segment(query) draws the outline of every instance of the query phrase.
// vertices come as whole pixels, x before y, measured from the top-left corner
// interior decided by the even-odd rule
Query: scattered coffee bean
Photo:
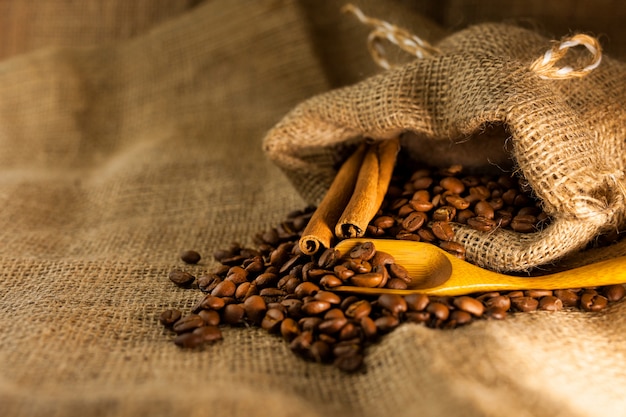
[[[206,342],[210,343],[218,341],[223,339],[222,333],[218,326],[208,325],[206,326],[197,328],[191,333],[201,337],[202,342]]]
[[[203,342],[203,336],[192,332],[185,333],[179,334],[175,337],[174,342],[176,345],[182,348],[194,348],[200,346]]]
[[[177,269],[170,272],[168,277],[173,283],[180,287],[188,287],[192,284],[196,277],[187,272]]]
[[[177,321],[173,325],[173,330],[178,334],[186,332],[191,331],[196,328],[200,327],[204,325],[204,320],[199,315],[195,314],[189,314],[189,315],[182,317]]]
[[[170,309],[162,312],[159,318],[160,322],[165,326],[169,327],[171,326],[177,321],[181,318],[182,314],[180,310],[174,309]]]
[[[186,250],[182,252],[181,251],[180,257],[182,261],[188,264],[197,264],[201,259],[201,255],[197,252],[193,250]]]

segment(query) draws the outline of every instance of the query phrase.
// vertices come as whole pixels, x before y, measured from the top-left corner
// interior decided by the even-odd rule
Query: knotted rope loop
[[[439,50],[417,36],[404,29],[400,28],[385,21],[367,16],[358,8],[352,4],[347,4],[342,8],[342,12],[351,13],[357,17],[361,22],[373,28],[368,37],[367,41],[368,49],[374,61],[380,66],[385,69],[390,69],[393,65],[389,62],[383,42],[385,40],[397,46],[403,50],[420,59],[432,55],[439,53]]]
[[[595,38],[585,34],[577,34],[567,38],[559,43],[555,43],[552,48],[546,51],[543,56],[534,61],[529,68],[544,79],[567,79],[584,77],[600,65],[602,57],[602,52],[600,42]],[[558,67],[557,62],[566,55],[569,49],[576,46],[582,46],[586,48],[590,54],[589,64],[580,69],[576,69],[569,66]]]

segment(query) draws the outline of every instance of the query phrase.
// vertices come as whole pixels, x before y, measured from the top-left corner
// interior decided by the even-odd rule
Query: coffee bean
[[[350,279],[351,284],[359,287],[363,287],[372,288],[380,286],[383,281],[384,275],[381,273],[373,272],[369,272],[371,273],[358,274],[354,276]]]
[[[198,277],[197,282],[199,288],[204,292],[210,292],[223,280],[220,276],[216,274],[205,274],[207,275],[202,275]]]
[[[367,261],[363,261],[359,259],[350,259],[345,261],[344,265],[351,269],[356,274],[363,274],[371,272],[372,267],[371,263]]]
[[[303,332],[304,331],[317,331],[317,330],[319,326],[323,321],[324,320],[320,317],[304,317],[298,321],[298,323]]]
[[[508,311],[509,310],[511,306],[511,302],[509,297],[507,296],[498,295],[494,297],[491,297],[485,300],[484,303],[487,308],[496,307],[503,309],[504,311]]]
[[[162,312],[159,317],[159,321],[165,326],[171,326],[182,317],[182,313],[180,310],[174,309],[170,309]]]
[[[458,210],[463,210],[467,209],[470,205],[470,202],[466,200],[466,199],[455,194],[453,195],[446,196],[445,201],[449,204],[451,205]]]
[[[289,342],[296,338],[301,332],[297,322],[293,318],[287,317],[281,322],[280,331],[283,338]]]
[[[405,281],[398,278],[393,278],[388,281],[384,287],[389,289],[400,290],[405,290],[409,287]]]
[[[309,281],[307,281],[300,284],[295,288],[294,293],[298,298],[302,298],[306,296],[314,295],[316,293],[320,290],[319,286]]]
[[[378,297],[378,304],[383,308],[390,312],[392,315],[397,316],[405,312],[408,308],[407,303],[405,299],[399,295],[391,294],[383,294]]]
[[[511,221],[510,226],[515,232],[522,233],[530,233],[535,231],[536,229],[535,227],[536,219],[534,216],[526,215],[518,215],[513,217]]]
[[[464,209],[457,212],[457,214],[454,220],[457,223],[463,224],[467,224],[467,221],[471,218],[475,216],[475,214],[472,210],[468,209]]]
[[[429,297],[424,294],[416,293],[418,294],[412,294],[405,296],[405,300],[407,304],[407,309],[410,311],[424,311],[428,305],[430,301]]]
[[[615,302],[619,301],[624,298],[626,294],[626,290],[623,284],[616,284],[607,286],[602,290],[606,298],[611,302]]]
[[[185,250],[180,253],[180,257],[182,261],[188,264],[197,264],[201,259],[201,255],[197,252],[193,250]]]
[[[328,343],[321,340],[315,340],[311,345],[309,349],[309,354],[313,361],[318,363],[322,363],[329,362],[333,357],[333,353]]]
[[[430,177],[425,176],[427,177],[422,177],[415,179],[412,183],[414,188],[418,190],[424,190],[428,188],[432,185],[433,181],[434,180]]]
[[[391,276],[391,277],[400,279],[406,283],[411,283],[412,280],[406,268],[401,265],[394,262],[395,263],[389,264],[389,265],[388,269]]]
[[[280,267],[278,272],[281,274],[284,274],[289,272],[293,269],[297,269],[300,265],[306,258],[303,254],[299,253],[295,255],[294,255]],[[294,247],[298,249],[298,246]]]
[[[369,242],[364,242],[356,245],[349,253],[350,258],[359,259],[363,261],[368,261],[373,258],[376,253],[375,247],[373,243],[368,241]]]
[[[280,304],[284,307],[289,317],[296,319],[301,319],[304,314],[302,310],[303,301],[299,299],[283,299]]]
[[[293,246],[293,242],[286,242],[280,244],[275,250],[271,252],[270,257],[270,264],[274,266],[281,266],[291,257],[290,252]]]
[[[554,296],[550,295],[548,296],[544,296],[539,300],[539,304],[538,306],[540,310],[551,311],[560,311],[563,307],[563,302],[558,298]]]
[[[405,313],[405,319],[409,322],[415,323],[422,324],[426,323],[430,318],[430,313],[429,313],[425,311],[409,311]]]
[[[461,244],[456,242],[450,241],[443,241],[439,243],[439,247],[449,253],[460,259],[465,260],[466,251],[465,247]]]
[[[526,290],[524,293],[527,297],[538,298],[549,296],[552,296],[553,294],[552,290],[530,289],[532,290]]]
[[[416,199],[418,200],[414,199],[409,201],[408,205],[411,209],[416,211],[411,211],[408,215],[415,213],[420,213],[422,214],[429,211],[433,209],[434,206],[432,201],[426,200]],[[409,230],[415,226],[411,226],[413,225],[408,226],[403,223],[405,229]],[[419,215],[418,221],[426,216]],[[402,216],[405,213],[399,212],[399,215]]]
[[[454,194],[461,194],[465,190],[465,186],[461,180],[455,177],[445,177],[440,182],[441,187]]]
[[[402,227],[408,231],[413,232],[421,228],[427,219],[427,216],[423,212],[419,212],[411,212],[402,222]]]
[[[455,207],[446,205],[438,208],[432,213],[432,219],[436,221],[440,221],[447,222],[453,221],[456,215],[457,211]]]
[[[554,295],[561,300],[563,306],[568,307],[573,307],[578,305],[579,298],[578,294],[570,289],[560,289],[554,291]]]
[[[227,304],[223,298],[214,296],[210,294],[206,294],[201,300],[200,299],[192,309],[192,312],[197,313],[201,310],[220,310]]]
[[[234,297],[238,300],[241,300],[245,299],[250,290],[251,285],[254,285],[250,282],[244,282],[237,286]]]
[[[197,313],[203,320],[206,326],[216,326],[220,324],[221,319],[220,315],[217,311],[213,310],[202,310]]]
[[[472,316],[469,312],[461,310],[455,310],[450,313],[450,315],[449,319],[457,325],[464,325],[470,323],[472,320]]]
[[[333,273],[334,273],[336,277],[343,281],[347,280],[355,274],[356,273],[344,265],[336,265],[333,269]]]
[[[505,319],[507,314],[506,310],[500,307],[496,306],[491,306],[486,309],[484,315],[488,318],[497,320],[501,320]]]
[[[275,308],[271,308],[266,311],[264,318],[261,323],[261,327],[265,330],[271,333],[278,332],[283,321],[285,317],[283,312],[280,310]]]
[[[174,344],[182,348],[194,348],[200,346],[204,341],[202,335],[191,332],[187,333],[178,334],[174,340]]]
[[[378,331],[383,333],[387,333],[395,329],[400,323],[399,317],[388,315],[390,316],[382,316],[374,320],[374,322]]]
[[[318,267],[323,269],[332,268],[339,257],[339,252],[333,248],[328,248],[323,251],[317,262]]]
[[[347,324],[348,320],[346,317],[338,317],[336,318],[326,319],[319,324],[318,329],[321,333],[333,334],[338,332]]]
[[[455,306],[461,310],[465,311],[474,315],[475,316],[479,317],[483,314],[484,310],[484,305],[479,301],[474,298],[467,296],[460,296],[462,297],[455,298],[453,302]]]
[[[289,346],[291,350],[302,355],[308,355],[309,350],[315,338],[313,332],[311,331],[304,330],[291,341]]]
[[[236,285],[238,285],[244,282],[247,282],[248,271],[246,271],[243,267],[239,266],[233,266],[228,271],[225,279],[232,282]]]
[[[328,302],[329,304],[333,305],[337,305],[341,303],[341,298],[338,294],[328,291],[318,291],[313,297],[315,300]]]
[[[201,337],[202,342],[212,343],[224,339],[221,330],[216,326],[208,326],[200,327],[193,330],[192,334],[196,335]]]
[[[534,311],[537,309],[539,302],[534,298],[526,296],[516,297],[510,299],[512,304],[517,311],[526,312]]]
[[[383,229],[389,229],[389,228],[394,226],[395,224],[395,219],[391,216],[386,215],[388,216],[380,216],[374,219],[372,223],[375,227]]]
[[[196,277],[187,272],[177,269],[170,271],[168,278],[175,284],[180,287],[188,287],[192,284]]]
[[[430,302],[426,308],[426,311],[430,313],[439,320],[444,321],[449,317],[449,308],[444,304],[440,302]]]
[[[436,237],[431,230],[424,228],[417,230],[418,235],[419,235],[421,240],[427,242],[433,242],[437,239]]]
[[[231,281],[225,280],[216,285],[216,286],[211,292],[210,294],[216,297],[231,297],[235,295],[236,289],[236,284]]]
[[[244,307],[240,304],[227,304],[224,308],[222,315],[224,323],[231,325],[238,325],[243,323],[246,313]]]
[[[246,264],[247,263],[242,264],[243,267],[244,265],[245,270],[248,274],[253,273],[258,273],[264,270],[264,262],[262,257],[261,256],[257,256],[253,258],[250,258],[250,262]]]
[[[267,310],[267,306],[265,300],[261,296],[257,295],[253,295],[244,300],[243,305],[244,309],[246,313],[246,317],[253,323],[260,324],[263,319],[265,315]]]
[[[484,216],[479,215],[474,217],[467,219],[467,225],[478,231],[483,232],[487,232],[491,231],[497,227],[497,222],[492,219],[488,218]]]
[[[339,330],[338,339],[342,341],[358,338],[362,337],[362,331],[360,327],[349,321]]]
[[[584,310],[592,312],[597,312],[602,310],[606,308],[609,300],[605,297],[598,294],[590,293],[583,293],[580,299],[580,305]]]
[[[320,280],[320,284],[322,287],[330,289],[343,285],[343,281],[341,279],[334,275],[324,275]]]
[[[344,314],[348,317],[358,320],[362,319],[364,317],[369,316],[372,310],[372,307],[370,302],[366,300],[359,300],[354,302],[347,307]]]
[[[302,310],[304,314],[309,315],[317,315],[323,313],[329,309],[331,305],[329,302],[325,301],[315,300],[310,301],[306,302],[302,305]]]
[[[484,201],[478,201],[474,207],[474,211],[477,216],[480,216],[487,219],[494,219],[495,215],[495,212],[492,206],[487,202],[483,200]]]
[[[195,314],[189,314],[182,317],[177,321],[173,325],[173,330],[177,333],[182,333],[186,332],[191,331],[196,328],[204,325],[204,321],[199,315]]]
[[[439,239],[443,241],[449,241],[453,240],[455,235],[454,231],[448,222],[437,221],[432,223],[431,229],[434,235]]]

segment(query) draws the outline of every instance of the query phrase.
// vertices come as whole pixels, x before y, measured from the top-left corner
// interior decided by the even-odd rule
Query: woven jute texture
[[[297,358],[280,338],[254,328],[224,328],[224,340],[195,352],[178,349],[158,321],[158,315],[168,307],[189,310],[202,294],[176,287],[166,277],[171,268],[181,267],[198,274],[216,267],[210,253],[235,241],[251,245],[254,234],[279,223],[290,212],[308,204],[262,149],[262,137],[295,106],[344,82],[361,79],[377,72],[363,42],[368,30],[351,17],[339,14],[340,2],[324,2],[319,15],[309,2],[216,0],[164,10],[166,2],[142,2],[141,25],[128,12],[128,1],[107,1],[108,8],[99,9],[97,1],[40,0],[38,10],[72,10],[77,15],[53,14],[39,21],[36,31],[19,32],[17,22],[0,38],[13,49],[4,49],[0,70],[0,415],[9,417],[158,416],[459,416],[566,416],[625,415],[626,405],[626,303],[620,301],[598,315],[572,311],[514,315],[503,321],[480,321],[456,330],[444,331],[404,324],[367,351],[366,373],[351,375]],[[425,21],[404,2],[356,2],[367,12],[408,26]],[[101,24],[83,25],[73,41],[66,31],[99,14],[114,27],[134,28],[124,32],[108,29],[106,38],[100,39]],[[180,249],[198,249],[205,257],[198,266],[184,266],[178,257]],[[36,15],[23,12],[25,1],[11,10],[11,20]]]
[[[363,138],[383,139],[400,136],[406,151],[420,161],[436,165],[464,162],[469,169],[514,171],[525,179],[551,219],[551,223],[536,233],[524,234],[498,229],[485,234],[462,225],[457,226],[457,241],[465,245],[468,259],[481,266],[496,270],[521,271],[552,262],[584,247],[601,233],[623,227],[626,191],[624,179],[626,112],[622,104],[626,94],[626,66],[609,58],[591,57],[590,62],[581,63],[588,51],[569,50],[566,43],[545,55],[544,51],[553,49],[550,41],[530,30],[503,24],[481,24],[456,33],[439,42],[434,53],[353,85],[318,95],[297,106],[265,137],[265,148],[269,156],[286,172],[305,199],[314,203],[320,200],[333,176],[342,149]],[[532,62],[547,60],[562,51],[564,63],[555,60],[550,75],[534,68]],[[570,74],[570,69],[587,69],[577,77],[559,79],[561,73]],[[486,134],[497,126],[505,133],[500,137]],[[599,53],[599,46],[592,45],[590,51]]]

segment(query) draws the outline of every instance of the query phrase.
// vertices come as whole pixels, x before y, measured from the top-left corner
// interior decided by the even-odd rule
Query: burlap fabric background
[[[260,141],[266,131],[299,102],[331,88],[356,81],[377,71],[363,44],[367,30],[352,19],[335,13],[341,2],[244,1],[171,2],[88,1],[79,3],[45,0],[34,6],[8,1],[0,4],[0,56],[0,236],[0,416],[190,416],[213,415],[242,416],[381,416],[385,415],[550,416],[626,415],[626,335],[626,302],[618,303],[599,315],[574,312],[523,314],[501,322],[485,321],[452,331],[438,331],[412,325],[402,326],[369,351],[366,374],[349,375],[295,358],[281,340],[254,329],[225,329],[225,341],[197,352],[183,351],[174,346],[155,318],[167,307],[189,308],[200,294],[176,288],[166,278],[170,269],[181,264],[176,255],[182,248],[194,248],[207,255],[235,240],[250,244],[253,234],[279,222],[290,211],[305,205],[283,174],[263,154]],[[606,31],[610,22],[624,20],[618,1],[608,14],[583,13],[574,1],[563,18],[585,30]],[[358,3],[368,12],[406,26],[425,22],[407,2]],[[425,2],[419,8],[450,28],[462,24],[446,6],[474,11],[466,15],[478,21],[481,13],[459,2]],[[209,256],[192,272],[211,268]]]

